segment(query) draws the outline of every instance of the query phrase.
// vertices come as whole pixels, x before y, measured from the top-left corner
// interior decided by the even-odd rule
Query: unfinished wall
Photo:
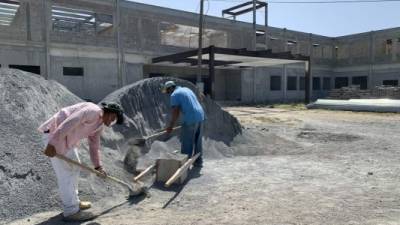
[[[283,65],[265,68],[261,67],[252,69],[241,69],[241,85],[242,101],[245,102],[263,103],[284,102],[297,102],[304,101],[305,94],[304,85],[305,79],[304,63],[295,63],[297,64]],[[311,92],[316,99],[319,95],[324,96],[328,94],[328,90],[324,91],[323,90]]]
[[[292,102],[294,101],[298,102],[300,101],[304,101],[305,95],[305,88],[304,90],[305,84],[305,67],[304,63],[300,63],[296,64],[286,65],[286,85],[284,85],[285,91],[287,93],[283,94],[286,95],[284,99],[284,101],[288,102]],[[290,88],[289,89],[288,83],[289,79],[295,79],[296,81],[296,89],[294,90],[289,90]]]
[[[41,68],[41,72],[43,71],[44,59],[45,53],[44,53],[42,48],[38,47],[24,47],[14,46],[0,45],[0,59],[1,59],[0,63],[2,67],[9,67],[9,65],[25,65],[38,66]]]
[[[50,37],[52,43],[64,43],[88,45],[107,47],[115,47],[116,45],[115,7],[112,1],[82,1],[78,0],[74,1],[60,0],[55,0],[51,2],[51,20],[52,18]]]
[[[0,25],[0,66],[5,67],[12,65],[39,66],[42,75],[51,79],[57,79],[81,97],[95,101],[99,100],[109,92],[147,76],[146,67],[153,57],[189,50],[197,47],[197,38],[198,14],[126,1],[121,1],[118,9],[114,0],[57,0],[51,1],[21,0],[15,11],[15,15],[9,25]],[[400,55],[400,28],[390,29],[334,38],[284,29],[257,25],[260,34],[257,38],[257,46],[252,45],[252,24],[210,16],[206,16],[204,46],[213,45],[220,47],[258,49],[271,48],[273,52],[289,51],[293,54],[310,55],[312,60],[312,76],[316,78],[311,80],[313,98],[324,97],[329,89],[335,86],[335,77],[347,77],[349,83],[361,76],[367,76],[368,87],[399,79]],[[300,77],[304,75],[304,69],[293,69],[289,66],[267,69],[256,69],[255,75],[239,74],[241,70],[230,70],[234,75],[231,81],[227,71],[216,73],[215,96],[221,100],[254,99],[254,101],[290,101],[302,98],[304,92],[300,88]],[[195,68],[188,69],[182,67],[160,68],[153,67],[150,71],[192,79],[197,72]],[[64,77],[61,69],[65,65],[84,68],[84,77]],[[271,90],[271,76],[281,76],[281,90]],[[203,70],[203,80],[208,79],[208,70]],[[250,82],[255,87],[256,91],[249,89]],[[293,88],[294,80],[296,76],[296,89]],[[246,83],[240,85],[241,80]]]
[[[27,40],[28,34],[28,24],[30,24],[29,18],[27,16],[27,10],[29,10],[28,2],[18,2],[16,3],[6,3],[7,6],[3,6],[12,10],[6,15],[2,16],[2,21],[5,20],[8,22],[3,22],[0,24],[0,28],[3,32],[0,32],[0,38],[7,40],[22,41]]]
[[[338,53],[336,66],[358,65],[369,64],[376,64],[399,63],[400,59],[398,58],[400,50],[399,51],[400,39],[400,28],[395,28],[386,30],[376,31],[346,36],[335,38],[334,44],[337,48]]]
[[[241,101],[246,103],[247,102],[254,102],[254,95],[255,97],[254,90],[254,71],[251,69],[243,69],[241,72]]]
[[[222,69],[224,70],[220,71],[224,73],[225,85],[225,99],[223,100],[230,101],[240,101],[241,99],[242,86],[241,83],[241,71],[237,69]]]
[[[399,56],[400,36],[400,28],[395,28],[384,30],[358,34],[340,37],[335,40],[335,44],[338,49],[337,61],[333,70],[334,72],[334,77],[347,77],[349,81],[349,85],[353,84],[353,80],[358,78],[367,76],[368,88],[373,88],[374,86],[381,85],[386,81],[398,81],[400,77],[400,60]]]
[[[2,7],[7,8],[7,13],[4,18],[2,17],[0,25],[0,65],[4,68],[14,65],[28,67],[39,67],[40,74],[45,74],[44,63],[45,52],[41,42],[43,39],[43,34],[41,26],[42,22],[41,17],[37,16],[38,12],[43,12],[43,3],[38,1],[31,1],[25,0],[14,3],[6,3]]]
[[[223,72],[225,71],[216,70],[215,72],[213,92],[214,96],[213,96],[215,100],[225,100],[226,98],[226,90],[227,88],[225,76],[227,75]]]
[[[334,77],[331,75],[333,74],[331,69],[330,68],[326,68],[320,67],[321,68],[316,68],[312,70],[311,85],[312,94],[311,99],[315,100],[319,98],[323,98],[327,96],[329,91],[334,87]]]
[[[51,58],[51,62],[52,79],[56,80],[67,87],[75,94],[86,100],[97,102],[103,98],[109,93],[117,89],[116,61],[108,59],[100,59],[77,57],[62,57],[54,56]],[[69,75],[63,75],[63,67],[74,67],[83,68],[83,76]]]
[[[143,64],[139,63],[126,63],[125,67],[126,69],[125,75],[125,79],[124,83],[128,85],[129,84],[133,83],[142,79],[143,77]]]

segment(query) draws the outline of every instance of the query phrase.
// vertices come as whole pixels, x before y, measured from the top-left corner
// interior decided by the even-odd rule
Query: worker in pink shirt
[[[122,124],[124,119],[122,107],[115,103],[102,103],[100,106],[93,103],[83,102],[62,109],[41,125],[38,129],[44,136],[44,140],[46,147],[43,154],[51,158],[51,162],[56,175],[59,191],[63,206],[63,211],[64,220],[69,221],[80,221],[90,219],[95,216],[91,213],[81,211],[91,207],[91,203],[79,200],[77,187],[80,169],[71,165],[66,162],[55,157],[58,154],[63,155],[71,159],[80,162],[77,150],[80,140],[87,138],[89,144],[90,158],[96,170],[107,176],[102,166],[99,153],[100,143],[100,138],[103,128],[103,124],[110,127],[115,123]]]

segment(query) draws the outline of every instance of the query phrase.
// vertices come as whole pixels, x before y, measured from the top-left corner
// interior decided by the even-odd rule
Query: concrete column
[[[253,4],[253,50],[257,50],[257,43],[256,26],[256,0],[252,0]]]
[[[312,97],[312,91],[311,82],[312,78],[311,73],[311,64],[308,60],[306,63],[305,61],[305,102],[306,104],[310,103],[310,101]]]
[[[373,78],[372,80],[373,72],[373,67],[375,55],[374,38],[374,33],[372,30],[369,34],[369,59],[368,76],[368,83],[367,88],[369,89],[373,88],[373,83],[372,85]]]
[[[45,61],[44,59],[45,64],[45,68],[43,73],[42,74],[46,80],[51,78],[50,72],[51,74],[50,59],[50,31],[52,27],[51,14],[51,10],[52,4],[50,0],[42,0],[43,5],[42,22],[43,26],[43,30],[42,34],[44,41],[44,53]]]
[[[284,46],[284,51],[286,52],[288,48],[287,41],[287,37],[286,33],[287,29],[285,27],[283,30],[283,43],[284,41],[283,46],[284,44],[283,48]]]
[[[265,49],[268,50],[269,39],[268,30],[268,3],[266,3],[265,10]]]
[[[138,32],[139,30],[138,34],[136,34],[138,37],[137,41],[138,39],[137,49],[139,50],[143,50],[144,48],[144,46],[143,35],[142,35],[145,31],[142,24],[142,18],[140,17],[138,17]]]
[[[117,60],[117,71],[118,69],[117,76],[118,86],[119,88],[123,86],[124,85],[123,76],[123,66],[124,62],[123,51],[122,45],[120,27],[121,29],[121,20],[120,15],[121,17],[120,10],[120,0],[115,0],[115,20],[116,36],[116,40]]]
[[[331,66],[336,66],[337,60],[337,52],[339,50],[335,47],[338,46],[338,42],[337,44],[336,38],[332,38],[331,41],[332,45],[330,46],[332,47],[331,58],[331,60],[332,58],[331,63],[332,61]]]
[[[24,3],[26,4],[26,16],[27,32],[27,41],[31,41],[32,40],[31,35],[31,25],[30,10],[30,3],[28,2]]]
[[[248,68],[244,69],[241,69],[241,83],[240,81],[241,89],[241,101],[246,102],[254,102],[253,93],[254,95],[253,88],[253,80],[254,76],[251,74],[254,74],[254,68]]]
[[[308,98],[308,100],[307,104],[311,100],[313,96],[312,79],[313,75],[312,66],[314,53],[313,40],[313,36],[311,32],[309,35],[309,55],[310,59],[309,62],[307,62],[305,66],[306,68],[306,77],[307,77],[309,77],[308,81],[307,82],[307,78],[305,80],[305,87],[306,91],[307,91],[309,87],[309,95],[308,97],[306,93],[306,102]]]
[[[252,100],[253,98],[252,102],[255,103],[256,101],[256,93],[257,95],[256,88],[256,67],[254,67],[252,68],[253,76],[253,83],[252,81],[253,89],[252,87],[253,91],[253,95]]]
[[[346,44],[348,44],[349,54],[348,60],[349,62],[350,67],[353,63],[353,59],[352,46],[354,45],[353,42],[355,41],[350,41]],[[350,82],[349,83],[350,85]]]
[[[397,37],[395,36],[393,36],[392,41],[392,61],[395,62],[397,61],[397,52],[398,44]]]
[[[310,33],[309,36],[308,44],[308,48],[309,56],[311,57],[313,54],[313,48],[312,37],[312,33]]]
[[[287,65],[283,65],[283,82],[282,80],[283,86],[283,101],[286,102],[287,102]]]
[[[211,98],[214,99],[215,99],[216,96],[215,95],[216,90],[215,83],[215,68],[214,64],[215,54],[214,46],[210,46],[209,59],[209,65],[208,63],[209,71],[209,81],[211,89]]]

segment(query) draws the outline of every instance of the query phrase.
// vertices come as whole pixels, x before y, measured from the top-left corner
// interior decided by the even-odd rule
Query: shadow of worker
[[[103,210],[95,210],[97,211],[93,213],[96,215],[92,219],[84,221],[68,222],[63,221],[63,217],[62,213],[52,217],[47,220],[40,223],[34,225],[87,225],[101,225],[100,223],[96,222],[91,222],[91,220],[95,220],[95,219],[116,209],[126,204],[132,205],[136,205],[137,204],[146,198],[146,195],[142,194],[137,196],[132,196],[128,198],[124,201],[119,204]]]
[[[188,183],[192,180],[200,177],[201,175],[200,170],[201,172],[201,167],[193,167],[189,172],[187,177],[185,181],[181,184],[177,185],[178,184],[173,184],[172,186],[167,188],[167,187],[164,186],[164,183],[158,182],[154,183],[153,186],[153,187],[158,189],[162,191],[175,192],[175,193],[166,203],[162,208],[163,209],[165,209],[170,203],[174,201]]]
[[[90,220],[86,221],[72,222],[67,222],[63,221],[63,217],[62,213],[59,214],[52,217],[47,220],[40,223],[34,225],[82,225],[80,224],[89,225],[101,225],[100,223],[94,222],[90,222]],[[95,219],[94,217],[93,219]]]

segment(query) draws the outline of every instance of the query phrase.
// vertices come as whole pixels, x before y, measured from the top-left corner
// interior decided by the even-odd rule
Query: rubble
[[[330,91],[328,95],[328,99],[348,100],[349,99],[374,99],[383,98],[396,99],[400,99],[400,87],[388,86],[377,86],[372,89],[365,90],[361,90],[359,85],[354,85],[347,87],[343,87],[339,89],[334,89]]]

